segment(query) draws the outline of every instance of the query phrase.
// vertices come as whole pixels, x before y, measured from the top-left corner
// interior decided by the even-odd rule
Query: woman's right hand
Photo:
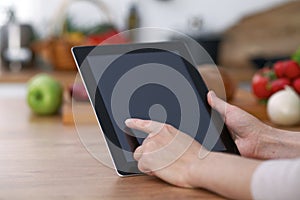
[[[253,116],[235,106],[229,104],[224,101],[216,96],[216,94],[212,91],[210,91],[207,96],[210,106],[214,109],[220,113],[236,144],[242,156],[254,158],[262,158],[259,152],[258,146],[260,142],[261,135],[270,133],[272,130],[272,128],[263,123]]]

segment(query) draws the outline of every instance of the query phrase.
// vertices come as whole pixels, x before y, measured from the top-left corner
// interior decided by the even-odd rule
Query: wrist
[[[194,188],[206,188],[207,175],[210,173],[211,165],[212,164],[214,163],[213,160],[217,153],[213,152],[210,152],[206,151],[205,155],[199,153],[197,156],[196,160],[195,160],[189,165],[188,174],[189,185]]]
[[[260,159],[269,159],[288,158],[292,158],[299,157],[300,153],[300,135],[295,132],[287,131],[274,128],[270,128],[266,133],[262,134],[259,144],[257,146],[257,151]]]
[[[271,144],[273,139],[272,138],[274,135],[275,129],[272,127],[264,124],[264,126],[260,128],[260,130],[257,134],[257,139],[256,139],[254,151],[252,156],[251,157],[259,159],[265,159],[266,152],[268,152]]]
[[[248,159],[238,156],[230,154],[215,152],[210,152],[205,158],[196,160],[193,166],[191,166],[190,175],[190,185],[194,187],[198,187],[206,189],[227,197],[237,199],[251,199],[251,194],[250,187],[252,175],[254,171],[261,162],[255,161],[257,160]]]

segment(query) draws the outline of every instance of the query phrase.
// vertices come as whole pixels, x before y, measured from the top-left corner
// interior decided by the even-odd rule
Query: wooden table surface
[[[32,115],[25,101],[25,97],[4,98],[0,96],[0,199],[92,199],[191,199],[223,199],[222,197],[207,191],[199,189],[186,189],[175,187],[153,177],[145,176],[141,176],[122,178],[118,177],[114,170],[104,165],[97,159],[97,155],[93,157],[84,146],[81,141],[92,141],[89,137],[100,133],[96,126],[90,125],[77,126],[81,136],[81,140],[75,127],[63,125],[60,117],[37,117]],[[100,141],[95,145],[98,152],[98,159],[102,159],[106,164],[110,162],[105,145]],[[93,151],[92,146],[89,150]]]
[[[62,119],[58,116],[52,117],[38,117],[33,115],[30,111],[25,100],[25,96],[4,98],[0,96],[0,199],[93,199],[198,199],[224,199],[213,193],[199,189],[186,189],[175,187],[153,177],[143,176],[120,178],[111,167],[111,161],[99,129],[95,123],[72,126],[67,126],[62,123]],[[258,105],[256,101],[250,93],[239,89],[232,103],[241,107],[258,117],[265,122],[275,126],[269,122],[263,105]],[[23,82],[28,80],[33,75],[30,73],[19,76],[7,76],[2,74],[0,82]],[[67,82],[73,82],[75,73],[66,73],[69,78]],[[58,73],[57,78],[66,82],[66,76],[62,73]],[[300,131],[300,126],[294,127],[278,127],[293,130]]]

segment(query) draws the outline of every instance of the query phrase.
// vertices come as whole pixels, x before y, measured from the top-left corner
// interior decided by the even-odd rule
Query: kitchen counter
[[[88,136],[96,133],[100,134],[98,127],[93,125],[84,126],[86,125],[79,126],[81,138],[79,135],[75,126],[67,126],[63,125],[60,116],[44,117],[38,117],[33,115],[26,104],[24,93],[17,96],[9,95],[0,97],[0,189],[0,198],[9,199],[95,199],[189,199],[223,199],[223,198],[206,190],[196,189],[185,189],[172,186],[154,177],[146,176],[139,176],[123,178],[118,177],[114,170],[101,163],[105,162],[109,164],[110,162],[106,147],[101,139],[97,142],[98,153],[103,162],[99,161],[89,153],[82,143],[82,137]]]
[[[3,70],[1,71],[0,69],[0,84],[5,83],[26,83],[30,78],[39,73],[46,73],[51,75],[61,82],[66,84],[70,84],[74,82],[75,78],[76,78],[77,72],[76,70],[72,71],[73,70],[65,71],[57,71],[53,70],[49,71],[45,71],[38,69],[26,69],[19,72],[11,72]]]
[[[63,125],[61,116],[39,117],[32,114],[25,101],[26,89],[24,82],[37,72],[21,73],[18,77],[19,83],[12,84],[12,80],[16,80],[16,76],[9,77],[0,75],[0,89],[2,93],[0,97],[0,186],[0,199],[63,199],[162,199],[224,199],[221,197],[208,191],[200,189],[185,189],[172,186],[154,177],[146,176],[139,176],[124,178],[120,178],[111,167],[111,161],[97,124],[85,124],[74,126]],[[252,94],[244,90],[238,90],[235,97],[231,102],[256,116],[264,122],[277,127],[268,120],[264,105],[258,104]],[[53,72],[57,78],[67,84],[72,83],[75,77],[76,72]],[[278,128],[300,131],[300,126]],[[98,139],[95,141],[95,134]]]

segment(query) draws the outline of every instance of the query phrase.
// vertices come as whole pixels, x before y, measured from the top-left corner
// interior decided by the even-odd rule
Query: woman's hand
[[[250,185],[253,172],[260,162],[243,158],[239,156],[223,153],[209,152],[187,134],[183,133],[169,125],[147,120],[129,119],[124,123],[130,128],[139,130],[149,134],[140,147],[138,147],[134,153],[134,157],[138,162],[138,168],[143,172],[150,175],[154,175],[163,180],[171,184],[182,187],[195,188],[205,188],[230,198],[239,199],[251,199]]]
[[[207,151],[201,145],[188,135],[169,125],[147,120],[133,119],[128,119],[125,123],[130,128],[142,131],[149,134],[140,147],[138,147],[134,153],[134,157],[138,162],[138,168],[143,172],[150,175],[154,175],[174,185],[184,187],[196,187],[191,181],[190,169],[195,161],[199,159],[199,152],[206,153]]]
[[[300,156],[300,136],[299,132],[294,132],[277,129],[267,125],[263,123],[253,116],[242,110],[225,102],[216,96],[214,92],[208,92],[208,101],[212,108],[213,108],[219,112],[223,118],[234,140],[237,145],[240,152],[242,156],[261,159],[293,158]]]
[[[260,152],[258,152],[258,147],[260,140],[261,135],[269,134],[272,130],[272,128],[263,123],[253,116],[246,112],[240,109],[235,106],[229,104],[217,97],[213,91],[210,91],[207,96],[208,101],[212,108],[219,112],[223,118],[234,140],[237,145],[240,152],[242,156],[254,158],[261,158]]]

